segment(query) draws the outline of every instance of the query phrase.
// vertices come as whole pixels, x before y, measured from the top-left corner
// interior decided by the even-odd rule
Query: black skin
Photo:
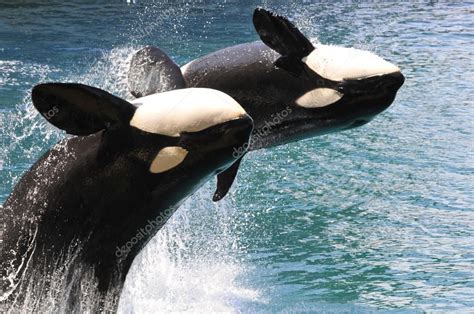
[[[24,296],[27,285],[38,281],[43,282],[43,289],[52,285],[47,276],[68,258],[75,257],[68,270],[80,271],[74,276],[68,275],[66,283],[72,285],[72,289],[65,297],[69,310],[80,310],[81,286],[88,278],[80,272],[94,271],[94,279],[98,284],[99,301],[96,310],[104,310],[106,296],[113,297],[108,309],[115,309],[127,273],[134,258],[184,200],[213,176],[234,163],[233,149],[247,142],[252,129],[251,118],[245,117],[213,126],[199,132],[183,133],[179,137],[151,134],[126,125],[113,126],[88,136],[77,136],[62,141],[44,155],[21,179],[3,206],[0,217],[3,232],[0,250],[0,273],[2,293],[8,289],[10,283],[5,276],[19,268],[23,259],[29,260],[28,267],[22,267],[15,279],[15,284],[21,278],[20,284],[5,303]],[[161,149],[170,146],[181,146],[189,153],[181,164],[163,173],[153,174],[149,170],[152,161]],[[117,254],[117,250],[137,235],[138,231],[160,216],[164,218],[124,254]],[[63,119],[51,123],[58,125]],[[73,248],[73,254],[66,253]]]

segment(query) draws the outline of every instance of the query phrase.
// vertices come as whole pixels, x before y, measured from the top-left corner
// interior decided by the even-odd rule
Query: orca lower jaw
[[[250,148],[249,150],[251,151],[264,148],[274,147],[309,138],[343,130],[350,122],[327,117],[321,117],[307,116],[309,117],[295,116],[287,119],[267,130],[265,128],[256,126],[252,135]]]

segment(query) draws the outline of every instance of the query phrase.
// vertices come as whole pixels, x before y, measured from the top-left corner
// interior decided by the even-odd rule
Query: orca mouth
[[[339,104],[340,111],[346,111],[346,118],[350,118],[355,126],[362,125],[366,123],[389,107],[393,102],[399,89],[403,85],[405,78],[401,72],[395,72],[387,74],[355,80],[345,80],[339,84],[339,88],[343,91],[344,95]]]
[[[395,73],[386,74],[381,76],[381,80],[383,85],[386,90],[391,90],[396,93],[399,89],[404,83],[405,79],[404,75],[400,72],[393,72]]]
[[[250,150],[281,145],[300,140],[333,132],[340,130],[343,130],[347,123],[342,123],[336,119],[321,117],[322,118],[309,117],[305,118],[299,117],[298,118],[288,119],[267,129],[264,127],[257,127],[253,130]]]

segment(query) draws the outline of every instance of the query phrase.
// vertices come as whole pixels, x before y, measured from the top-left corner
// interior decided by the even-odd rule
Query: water
[[[181,63],[222,47],[258,39],[250,24],[253,7],[262,5],[288,16],[309,36],[322,42],[368,49],[399,65],[407,79],[392,107],[372,122],[361,128],[250,154],[244,162],[233,194],[217,206],[210,201],[215,182],[204,187],[183,206],[151,242],[136,261],[128,278],[120,306],[122,312],[182,311],[267,312],[284,311],[307,312],[474,312],[474,102],[472,97],[474,78],[474,4],[458,2],[335,4],[300,1],[294,3],[278,2],[175,3],[171,4],[136,1],[79,1],[74,4],[60,1],[3,1],[0,7],[0,202],[4,201],[19,178],[39,156],[64,135],[48,125],[32,109],[29,92],[34,84],[46,81],[70,81],[90,84],[130,98],[126,88],[126,75],[130,54],[147,43],[159,46]]]

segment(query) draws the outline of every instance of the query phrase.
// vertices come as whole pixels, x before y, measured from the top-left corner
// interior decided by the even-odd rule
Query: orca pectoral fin
[[[217,188],[215,192],[212,200],[215,202],[220,201],[227,194],[233,183],[236,177],[240,164],[242,160],[243,156],[236,161],[229,168],[217,175]]]
[[[33,104],[43,117],[45,117],[50,123],[72,135],[87,135],[95,133],[111,126],[115,126],[129,123],[136,109],[134,105],[101,89],[81,84],[71,83],[48,83],[36,85],[32,91],[32,96]]]
[[[310,54],[315,49],[312,43],[299,31],[297,27],[286,18],[261,8],[257,8],[254,12],[253,17],[253,24],[262,41],[269,47],[283,56],[292,57],[300,60]]]
[[[132,95],[138,98],[157,93],[178,89],[187,87],[180,68],[164,51],[156,47],[150,46],[146,46],[135,53],[132,58],[128,75],[128,83],[129,89]]]

